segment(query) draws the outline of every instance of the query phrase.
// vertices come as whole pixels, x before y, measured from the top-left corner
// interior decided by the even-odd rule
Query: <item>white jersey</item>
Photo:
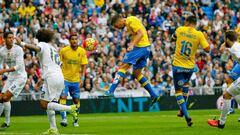
[[[39,42],[37,46],[38,46],[42,49],[41,50],[38,55],[40,60],[41,70],[42,68],[42,74],[43,78],[47,77],[45,76],[51,73],[58,73],[62,74],[62,72],[60,66],[60,59],[59,55],[57,51],[51,44],[43,42]]]
[[[13,46],[10,50],[5,47],[7,46],[0,48],[0,64],[2,65],[3,63],[7,64],[7,65],[9,68],[14,67],[15,69],[15,71],[13,72],[9,72],[8,77],[9,80],[12,80],[16,78],[26,78],[27,76],[27,74],[25,70],[24,58],[24,53],[22,48],[16,45],[13,45]]]
[[[231,53],[234,61],[238,61],[239,64],[240,62],[240,43],[236,42],[235,42],[229,50]]]

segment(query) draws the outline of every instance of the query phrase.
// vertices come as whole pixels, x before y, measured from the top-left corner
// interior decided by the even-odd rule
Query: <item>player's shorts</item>
[[[233,82],[227,89],[227,92],[234,97],[240,95],[240,78],[239,78]]]
[[[24,77],[13,79],[15,80],[9,79],[7,80],[3,88],[1,93],[5,93],[8,89],[14,96],[15,97],[16,97],[20,94],[24,87],[27,81],[27,76],[22,76]]]
[[[52,101],[56,101],[56,103],[59,99],[61,93],[64,88],[64,81],[63,74],[61,73],[49,73],[51,74],[47,74],[44,79],[43,87],[42,88],[43,92],[41,98],[43,100],[51,102]]]
[[[79,82],[72,82],[64,81],[65,89],[62,91],[61,96],[68,96],[68,92],[69,92],[71,97],[74,98],[75,98],[79,99],[80,97],[80,91],[79,84],[80,86]]]
[[[134,47],[132,51],[126,53],[123,60],[123,63],[127,63],[133,65],[133,69],[135,70],[136,69],[140,69],[144,68],[147,64],[147,59],[149,58],[150,52],[150,46],[146,47]]]
[[[233,68],[229,74],[229,76],[233,81],[237,80],[240,76],[240,64],[236,63],[238,64],[235,64]]]
[[[175,90],[179,90],[180,89],[188,82],[189,82],[190,79],[194,71],[194,68],[190,69],[189,68],[185,68],[173,66],[172,68],[173,70],[173,78]]]

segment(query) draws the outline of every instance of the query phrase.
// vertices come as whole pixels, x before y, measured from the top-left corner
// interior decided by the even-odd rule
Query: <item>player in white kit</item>
[[[43,82],[43,90],[44,92],[40,101],[40,106],[47,111],[48,118],[50,123],[50,129],[46,132],[43,133],[46,134],[59,134],[58,131],[56,124],[55,115],[55,111],[67,111],[71,113],[69,114],[72,114],[74,120],[78,118],[77,109],[75,105],[69,106],[59,104],[58,101],[61,93],[64,88],[64,79],[60,66],[60,60],[59,55],[56,49],[52,45],[51,41],[52,41],[54,37],[54,33],[52,31],[45,29],[40,29],[37,33],[36,38],[37,38],[39,42],[36,47],[36,45],[27,44],[23,42],[20,41],[20,39],[17,39],[18,43],[20,46],[35,50],[38,54],[39,59],[41,67],[41,70]]]
[[[5,46],[0,49],[0,65],[6,64],[8,68],[6,68],[0,69],[0,75],[5,74],[3,73],[8,73],[8,78],[1,92],[0,97],[0,116],[4,110],[6,120],[5,121],[0,128],[2,130],[8,128],[10,123],[10,117],[11,107],[10,100],[12,96],[17,97],[20,93],[24,87],[27,80],[27,74],[25,70],[25,66],[23,57],[24,53],[22,48],[18,46],[13,43],[14,39],[14,36],[12,32],[8,32],[4,33]]]
[[[240,43],[237,42],[238,38],[237,33],[233,31],[227,31],[225,34],[225,43],[222,45],[220,50],[224,48],[229,48],[229,50],[232,55],[233,60],[237,62],[230,73],[228,78],[226,78],[226,82],[230,85],[223,94],[224,101],[223,106],[219,120],[212,119],[208,120],[208,124],[211,126],[216,127],[223,129],[225,126],[225,122],[227,118],[227,115],[231,106],[231,98],[234,97],[239,104],[240,102],[240,77]]]

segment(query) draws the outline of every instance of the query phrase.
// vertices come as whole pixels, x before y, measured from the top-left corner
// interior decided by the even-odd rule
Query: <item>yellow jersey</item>
[[[73,50],[70,46],[68,46],[61,49],[60,54],[60,59],[62,63],[62,65],[61,66],[64,77],[65,80],[69,82],[79,82],[80,80],[80,78],[81,66],[84,65],[88,64],[88,60],[86,55],[86,51],[83,48],[79,47],[78,46],[77,50]]]
[[[173,66],[175,66],[185,68],[194,68],[195,62],[195,55],[197,51],[199,44],[200,44],[203,49],[204,49],[210,46],[209,45],[207,41],[202,32],[198,31],[194,28],[193,27],[189,27],[181,26],[182,27],[178,27],[175,33],[177,38],[176,41],[176,46],[173,61]]]
[[[147,32],[145,28],[141,22],[138,18],[134,16],[129,16],[131,17],[127,17],[126,20],[126,26],[128,34],[130,35],[132,39],[134,39],[136,35],[136,33],[139,29],[140,30],[143,32],[143,36],[139,42],[138,41],[137,45],[134,46],[139,47],[143,47],[150,46],[150,42],[149,41]]]

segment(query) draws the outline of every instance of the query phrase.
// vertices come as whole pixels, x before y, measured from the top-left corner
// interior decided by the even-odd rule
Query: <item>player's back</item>
[[[191,27],[182,26],[176,29],[176,38],[177,36],[176,42],[176,46],[173,61],[173,65],[178,67],[187,68],[194,68],[195,62],[195,56],[199,45],[201,45],[203,49],[207,48],[209,45],[202,32],[196,30],[195,28]]]
[[[46,75],[54,72],[55,73],[63,73],[61,72],[60,63],[60,59],[59,55],[57,51],[53,46],[48,43],[43,42],[39,42],[41,43],[38,43],[38,45],[41,49],[40,54],[39,52],[40,63],[42,70],[43,76],[45,76]]]

